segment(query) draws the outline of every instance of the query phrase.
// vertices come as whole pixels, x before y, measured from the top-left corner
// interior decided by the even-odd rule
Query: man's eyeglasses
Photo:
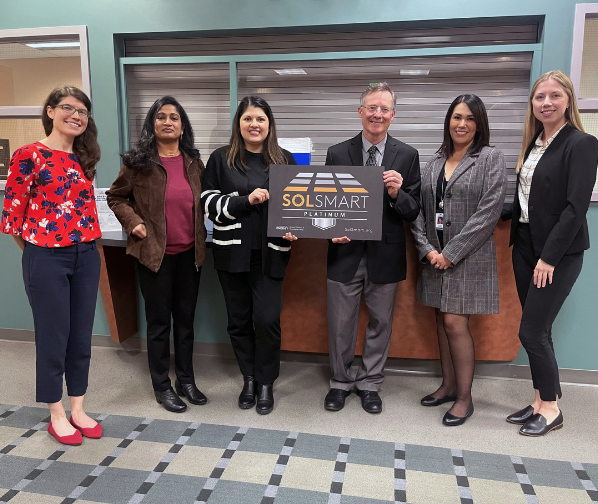
[[[83,118],[87,118],[91,117],[91,113],[89,110],[85,109],[77,109],[74,107],[70,105],[66,104],[58,104],[57,107],[60,107],[65,113],[69,115],[72,115],[76,112],[74,111],[78,112],[79,116]]]
[[[395,109],[384,106],[379,106],[371,105],[369,106],[362,106],[363,109],[370,113],[376,113],[379,109],[381,113],[385,115],[389,113]]]

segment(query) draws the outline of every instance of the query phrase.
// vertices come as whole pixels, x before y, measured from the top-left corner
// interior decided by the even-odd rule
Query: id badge
[[[443,231],[443,213],[436,212],[438,213],[435,214],[435,222],[436,230],[439,231]]]

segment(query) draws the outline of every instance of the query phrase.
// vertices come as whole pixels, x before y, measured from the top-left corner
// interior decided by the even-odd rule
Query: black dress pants
[[[80,397],[86,394],[91,353],[91,341],[100,272],[100,257],[95,242],[77,244],[65,247],[47,248],[34,245],[26,242],[22,260],[24,285],[33,313],[36,349],[36,402],[55,403],[61,401],[63,390],[63,375],[66,382],[68,396]]]
[[[533,283],[533,273],[539,258],[534,253],[530,229],[528,224],[519,223],[513,247],[513,265],[517,289],[523,310],[519,334],[521,342],[528,354],[534,389],[539,390],[542,401],[554,401],[562,396],[559,378],[558,367],[554,351],[551,332],[553,323],[582,269],[583,252],[565,255],[554,269],[552,284],[547,283],[545,287],[537,288]]]
[[[175,356],[175,373],[180,383],[185,384],[195,383],[193,367],[194,320],[201,274],[201,269],[195,266],[195,247],[187,251],[174,255],[165,254],[159,270],[155,273],[138,262],[138,274],[141,291],[144,298],[147,326],[147,343],[149,368],[154,391],[164,392],[172,386],[169,376],[171,319]]]
[[[279,377],[281,336],[280,315],[282,308],[282,300],[283,278],[273,278],[262,273],[261,250],[251,250],[250,272],[234,273],[218,270],[219,279],[223,290],[228,316],[228,332],[241,372],[245,376],[254,376],[259,384],[272,384]]]

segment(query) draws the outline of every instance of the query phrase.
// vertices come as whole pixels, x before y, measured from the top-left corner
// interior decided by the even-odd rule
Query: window
[[[40,139],[45,136],[40,120],[42,103],[52,89],[62,85],[75,85],[90,95],[90,86],[86,26],[72,27],[0,30],[0,189],[4,189],[8,170],[8,162],[13,152],[20,146]]]
[[[571,64],[571,76],[576,93],[583,126],[586,132],[598,137],[598,3],[592,4],[576,4],[572,59]],[[592,194],[592,201],[598,201],[598,180]]]

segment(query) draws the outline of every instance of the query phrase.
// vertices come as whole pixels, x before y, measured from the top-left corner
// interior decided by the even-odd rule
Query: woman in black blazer
[[[513,265],[518,293],[523,309],[519,337],[528,354],[536,398],[531,405],[508,416],[506,421],[522,425],[519,433],[530,436],[541,436],[563,426],[563,416],[557,405],[557,398],[561,397],[558,369],[551,337],[552,324],[581,271],[584,251],[590,247],[586,216],[595,182],[598,159],[598,139],[583,132],[571,79],[560,71],[551,71],[540,77],[532,88],[525,122],[523,144],[517,165],[517,194],[514,201],[510,242],[513,246]]]
[[[272,164],[296,164],[292,154],[278,146],[275,123],[270,106],[261,97],[249,96],[241,100],[234,118],[230,143],[212,152],[203,175],[201,201],[205,213],[213,222],[213,246],[214,264],[222,287],[228,314],[228,333],[245,383],[237,402],[241,409],[249,409],[257,403],[256,410],[261,415],[270,413],[274,407],[273,383],[278,377],[280,367],[282,288],[291,249],[290,242],[298,239],[289,232],[283,237],[267,237],[269,169]]]

